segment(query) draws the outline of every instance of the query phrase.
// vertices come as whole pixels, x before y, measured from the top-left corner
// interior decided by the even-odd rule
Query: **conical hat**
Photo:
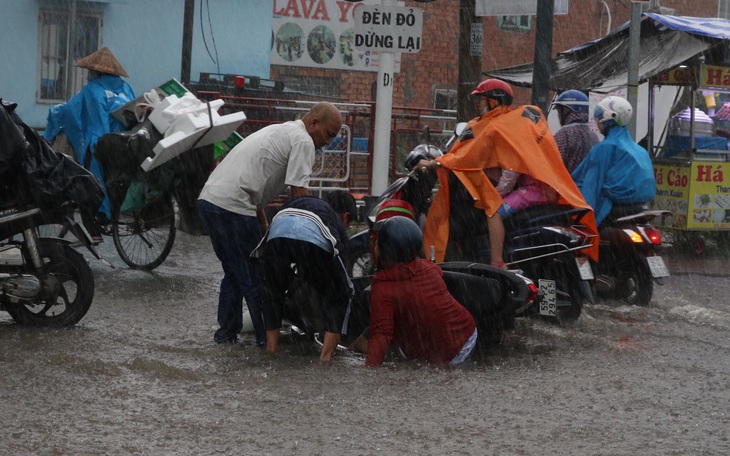
[[[77,67],[93,70],[103,73],[121,76],[128,77],[127,73],[119,62],[108,48],[105,47],[85,57],[76,64]]]

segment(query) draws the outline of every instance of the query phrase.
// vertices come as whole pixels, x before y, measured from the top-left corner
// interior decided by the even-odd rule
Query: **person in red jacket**
[[[365,365],[370,366],[381,365],[390,347],[394,348],[400,355],[408,359],[418,359],[440,364],[458,364],[467,358],[476,344],[477,332],[475,319],[448,291],[439,266],[422,258],[423,241],[420,229],[416,223],[405,217],[393,217],[383,221],[379,229],[374,255],[380,270],[373,279],[371,297],[370,334]]]

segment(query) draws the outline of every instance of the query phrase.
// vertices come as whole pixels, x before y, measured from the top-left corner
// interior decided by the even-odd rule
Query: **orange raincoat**
[[[471,130],[473,137],[465,140],[465,133],[449,153],[437,159],[442,166],[438,168],[439,189],[429,210],[424,235],[424,243],[427,252],[434,245],[436,261],[443,261],[449,236],[449,192],[448,179],[449,171],[453,172],[475,200],[475,207],[483,209],[488,216],[493,215],[503,203],[502,199],[484,172],[488,168],[500,168],[526,174],[552,188],[558,194],[558,203],[571,205],[575,208],[586,208],[591,210],[581,220],[590,234],[596,235],[593,246],[585,252],[596,261],[598,257],[598,235],[593,211],[584,199],[564,165],[556,143],[541,110],[535,106],[524,106],[513,109],[505,106],[494,109],[481,117],[468,122],[467,131]]]

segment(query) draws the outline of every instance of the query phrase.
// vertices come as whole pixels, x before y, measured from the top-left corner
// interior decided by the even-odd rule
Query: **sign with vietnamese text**
[[[657,209],[670,211],[672,213],[662,217],[657,224],[659,226],[685,230],[687,226],[688,202],[690,187],[690,166],[683,164],[654,164],[654,172],[657,189],[655,198],[653,204],[653,208]]]
[[[359,9],[355,18],[354,37],[354,45],[356,49],[384,52],[403,53],[417,53],[421,47],[421,37],[423,18],[422,9],[410,7],[393,7],[364,5]]]
[[[652,82],[657,85],[691,85],[696,79],[694,70],[688,67],[676,67],[652,78]]]
[[[730,91],[730,67],[726,67],[713,65],[700,65],[700,76],[699,87],[703,89],[715,89],[727,91]]]
[[[378,51],[361,50],[354,48],[354,31],[355,17],[359,9],[371,4],[379,3],[379,0],[367,0],[357,3],[341,0],[273,0],[273,10],[271,64],[277,65],[345,70],[377,71],[379,60]],[[396,54],[395,72],[399,71],[400,56]]]
[[[730,164],[723,162],[704,162],[692,161],[691,179],[691,192],[689,201],[688,228],[711,229],[730,229],[730,180],[725,177],[730,171]]]
[[[481,57],[483,50],[483,25],[480,21],[480,23],[471,23],[470,46],[470,56],[474,56]]]
[[[665,217],[656,225],[678,229],[704,229],[708,230],[723,229],[730,229],[730,179],[726,178],[730,172],[730,163],[711,161],[693,161],[689,164],[655,164],[654,168],[657,190],[653,206],[658,209],[667,210],[673,213]]]

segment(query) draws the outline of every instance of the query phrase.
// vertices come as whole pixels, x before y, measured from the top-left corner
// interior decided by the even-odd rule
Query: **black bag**
[[[22,121],[14,111],[16,105],[3,102],[1,125],[3,149],[7,140],[10,148],[7,154],[10,160],[9,172],[22,173],[27,177],[27,188],[16,189],[21,192],[27,192],[41,208],[56,208],[68,200],[72,200],[83,210],[96,211],[105,197],[102,185],[95,176],[68,157],[53,150],[46,140]],[[13,128],[20,133],[24,146],[19,146],[19,140],[13,133],[6,137],[4,133],[12,133]],[[0,156],[0,166],[5,163]]]
[[[0,109],[0,175],[3,181],[20,171],[19,167],[22,160],[23,152],[28,146],[22,131],[13,120],[14,110],[17,105],[0,99],[0,103],[3,109]]]

